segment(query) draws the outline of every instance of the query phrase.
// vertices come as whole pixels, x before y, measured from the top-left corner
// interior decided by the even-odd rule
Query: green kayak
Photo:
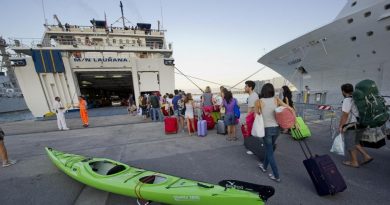
[[[73,154],[69,154],[55,150],[51,148],[46,148],[47,153],[53,163],[61,170],[74,179],[78,181],[94,188],[117,194],[133,197],[139,200],[148,202],[157,202],[174,205],[259,205],[264,204],[265,201],[274,194],[274,188],[269,186],[265,186],[233,180],[223,180],[217,185],[195,181],[151,171],[135,168],[119,162],[103,158],[89,158]]]

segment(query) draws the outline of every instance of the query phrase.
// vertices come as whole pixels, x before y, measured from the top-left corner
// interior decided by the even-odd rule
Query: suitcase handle
[[[307,160],[308,159],[313,157],[313,155],[310,149],[305,140],[302,140],[305,145],[306,148],[308,152],[308,155],[306,152],[303,146],[302,145],[301,141],[298,141],[299,145],[300,145],[301,149],[303,152]]]

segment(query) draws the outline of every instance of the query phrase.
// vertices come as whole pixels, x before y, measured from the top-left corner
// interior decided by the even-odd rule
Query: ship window
[[[351,7],[355,6],[357,3],[357,1],[354,1],[351,5]]]
[[[368,36],[372,36],[373,35],[373,31],[370,31],[366,33],[367,35]]]
[[[123,42],[123,40],[121,39],[119,39],[119,44],[122,44]]]
[[[129,44],[129,40],[127,38],[126,40],[126,44]]]
[[[388,25],[387,27],[386,25],[386,30],[389,31],[390,31],[390,25]]]
[[[367,17],[371,16],[371,12],[367,12],[363,15],[366,17]]]
[[[109,39],[106,39],[106,44],[109,44]]]
[[[113,44],[116,44],[116,39],[113,39]]]
[[[359,58],[360,58],[360,54],[357,54],[356,57]]]
[[[386,4],[388,5],[385,5],[385,10],[386,10],[390,9],[390,4]]]
[[[356,41],[357,37],[356,39],[356,36],[354,36],[350,38],[352,42],[353,41]]]
[[[373,49],[372,54],[376,54],[376,51],[374,50]]]
[[[351,19],[348,19],[347,21],[350,25],[353,21],[352,17]]]

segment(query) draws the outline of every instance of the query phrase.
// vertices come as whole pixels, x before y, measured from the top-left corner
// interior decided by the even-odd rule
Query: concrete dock
[[[258,161],[253,155],[247,155],[239,127],[237,127],[239,140],[235,142],[225,140],[225,136],[216,134],[216,130],[211,130],[206,137],[189,136],[186,132],[170,135],[165,135],[163,131],[164,124],[159,122],[155,123],[137,116],[133,116],[118,113],[110,116],[91,116],[89,128],[82,128],[80,120],[76,116],[66,120],[71,130],[67,131],[58,131],[55,120],[36,121],[32,120],[4,123],[0,125],[6,133],[5,141],[10,158],[19,160],[17,164],[6,168],[0,168],[0,204],[4,205],[25,204],[47,204],[66,205],[70,204],[121,205],[136,204],[135,199],[130,198],[97,190],[75,181],[57,169],[51,162],[45,154],[44,147],[48,146],[63,151],[88,156],[109,158],[134,166],[154,171],[211,183],[216,183],[224,179],[233,179],[274,186],[276,191],[275,195],[268,200],[267,204],[319,204],[388,204],[390,185],[390,143],[380,149],[367,149],[374,159],[371,163],[357,168],[346,167],[341,164],[343,157],[328,152],[332,143],[328,121],[308,122],[313,134],[307,141],[313,151],[317,154],[329,154],[336,163],[348,186],[347,190],[334,196],[319,197],[302,163],[304,156],[297,142],[293,141],[288,135],[280,135],[277,142],[278,146],[275,155],[282,181],[277,183],[268,179],[267,174],[262,173],[257,166]]]

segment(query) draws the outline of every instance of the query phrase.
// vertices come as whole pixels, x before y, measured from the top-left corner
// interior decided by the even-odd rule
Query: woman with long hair
[[[284,85],[286,86],[282,86],[283,96],[283,102],[290,106],[292,108],[294,108],[294,104],[292,98],[292,93],[288,86]]]
[[[191,93],[187,93],[184,101],[185,107],[185,118],[187,122],[187,127],[189,135],[192,136],[191,127],[191,125],[195,132],[194,112],[194,102]]]
[[[213,106],[215,103],[213,97],[213,93],[212,95],[211,88],[208,86],[207,86],[204,93],[203,94],[201,98],[202,105],[203,107],[203,111],[205,115],[210,115],[210,114],[213,110]]]
[[[236,130],[235,125],[236,127],[237,121],[234,112],[234,107],[237,103],[237,100],[233,98],[232,92],[228,91],[229,90],[224,90],[224,92],[223,97],[224,95],[223,104],[224,108],[225,106],[225,111],[224,122],[227,127],[228,135],[227,140],[229,141],[234,140],[235,142],[238,138],[236,136]]]
[[[277,182],[280,182],[280,178],[277,165],[274,156],[274,146],[277,139],[280,133],[279,126],[275,118],[275,107],[281,106],[290,107],[284,103],[277,97],[275,97],[275,92],[274,87],[271,83],[267,83],[263,85],[260,95],[260,99],[256,101],[255,106],[255,111],[257,114],[261,114],[263,118],[265,131],[265,135],[263,139],[265,147],[265,156],[264,161],[258,165],[262,172],[267,172],[268,165],[272,167],[273,174],[269,173],[269,178]]]

